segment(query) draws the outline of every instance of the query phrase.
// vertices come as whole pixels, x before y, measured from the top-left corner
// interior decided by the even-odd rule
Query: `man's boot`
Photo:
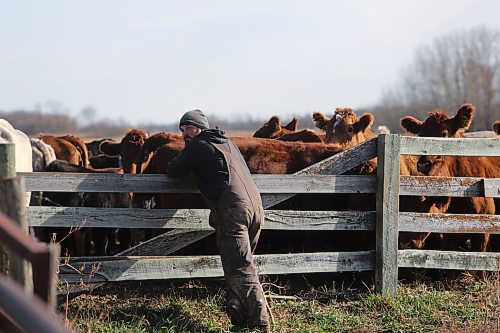
[[[244,326],[246,322],[242,304],[240,300],[237,298],[232,298],[227,301],[226,310],[227,313],[231,321],[231,324],[235,326],[242,327]]]

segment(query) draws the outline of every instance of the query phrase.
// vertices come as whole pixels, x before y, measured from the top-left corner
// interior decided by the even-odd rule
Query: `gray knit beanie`
[[[190,111],[189,111],[184,114],[181,118],[179,124],[179,128],[183,125],[193,125],[203,130],[207,129],[209,128],[209,124],[207,119],[203,112],[197,109],[194,110]]]

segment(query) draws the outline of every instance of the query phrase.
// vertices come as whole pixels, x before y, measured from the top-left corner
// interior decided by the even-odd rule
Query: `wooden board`
[[[33,206],[28,208],[28,218],[30,226],[41,227],[77,227],[138,228],[157,228],[176,229],[183,228],[190,229],[213,230],[208,224],[209,209],[155,209],[111,208],[69,207]],[[265,210],[265,218],[264,229],[285,230],[374,230],[374,224],[375,216],[374,212],[337,211],[302,211],[280,210]]]
[[[498,271],[500,270],[500,253],[476,252],[433,251],[428,250],[398,250],[398,263],[399,267],[423,268],[434,268],[460,270],[475,270]]]
[[[118,257],[72,258],[68,264],[61,267],[59,278],[61,283],[78,283],[82,281],[85,283],[157,279],[190,278],[223,277],[222,269],[219,256],[200,256],[198,257]],[[259,274],[323,273],[333,272],[373,270],[374,253],[370,251],[357,252],[318,253],[259,255],[253,256]]]
[[[401,136],[401,154],[414,155],[437,155],[460,156],[500,156],[500,138],[466,138],[462,139],[452,138],[429,138],[423,137]]]

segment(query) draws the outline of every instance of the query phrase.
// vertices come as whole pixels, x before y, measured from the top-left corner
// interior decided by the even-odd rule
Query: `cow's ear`
[[[498,135],[500,135],[500,120],[496,121],[493,124],[493,128],[494,132]]]
[[[406,116],[400,120],[401,126],[404,129],[410,133],[414,134],[418,134],[423,123],[419,120],[411,116]]]
[[[298,122],[298,118],[296,117],[294,117],[291,122],[284,127],[286,129],[290,131],[296,131],[297,129]]]
[[[326,117],[323,113],[319,112],[314,112],[313,115],[313,122],[316,127],[324,130],[330,118]]]
[[[359,121],[354,124],[354,131],[355,133],[362,132],[370,128],[374,121],[374,116],[368,112],[361,117]]]
[[[458,110],[456,116],[446,121],[447,125],[452,134],[456,133],[459,129],[467,130],[470,126],[472,122],[475,111],[475,107],[472,104],[468,103],[464,105]]]
[[[281,126],[279,117],[277,116],[272,116],[268,122],[268,127],[274,132],[279,131]]]
[[[122,144],[111,141],[104,141],[99,145],[99,150],[103,153],[107,155],[114,156],[120,155],[122,146]]]

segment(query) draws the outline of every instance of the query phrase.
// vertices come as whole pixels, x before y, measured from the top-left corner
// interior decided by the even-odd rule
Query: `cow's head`
[[[272,139],[278,138],[284,134],[292,131],[296,131],[297,127],[298,120],[295,116],[290,123],[285,126],[282,126],[280,120],[278,116],[272,116],[268,122],[264,123],[262,127],[256,131],[253,135],[253,137],[264,138],[274,138]]]
[[[493,124],[493,128],[494,132],[498,135],[500,135],[500,120],[496,121]]]
[[[373,115],[366,113],[360,118],[355,114],[351,108],[337,108],[332,118],[329,118],[320,112],[313,113],[313,121],[315,126],[326,132],[326,143],[333,143],[348,147],[356,145],[373,137],[374,135],[370,128],[374,121]]]
[[[444,112],[440,109],[435,110],[429,114],[427,119],[423,122],[411,116],[407,116],[401,119],[401,126],[409,132],[417,135],[421,137],[462,137],[464,131],[469,128],[476,108],[471,104],[464,104],[457,112],[455,116],[451,118]],[[432,169],[442,162],[442,156],[421,156],[418,161],[417,166],[418,171],[424,174],[428,175]]]
[[[147,135],[144,131],[136,129],[130,129],[126,134],[119,144],[111,141],[105,141],[100,144],[100,150],[104,153],[113,156],[120,155],[123,168],[125,173],[136,173],[136,162],[138,158],[141,148],[147,138]]]

